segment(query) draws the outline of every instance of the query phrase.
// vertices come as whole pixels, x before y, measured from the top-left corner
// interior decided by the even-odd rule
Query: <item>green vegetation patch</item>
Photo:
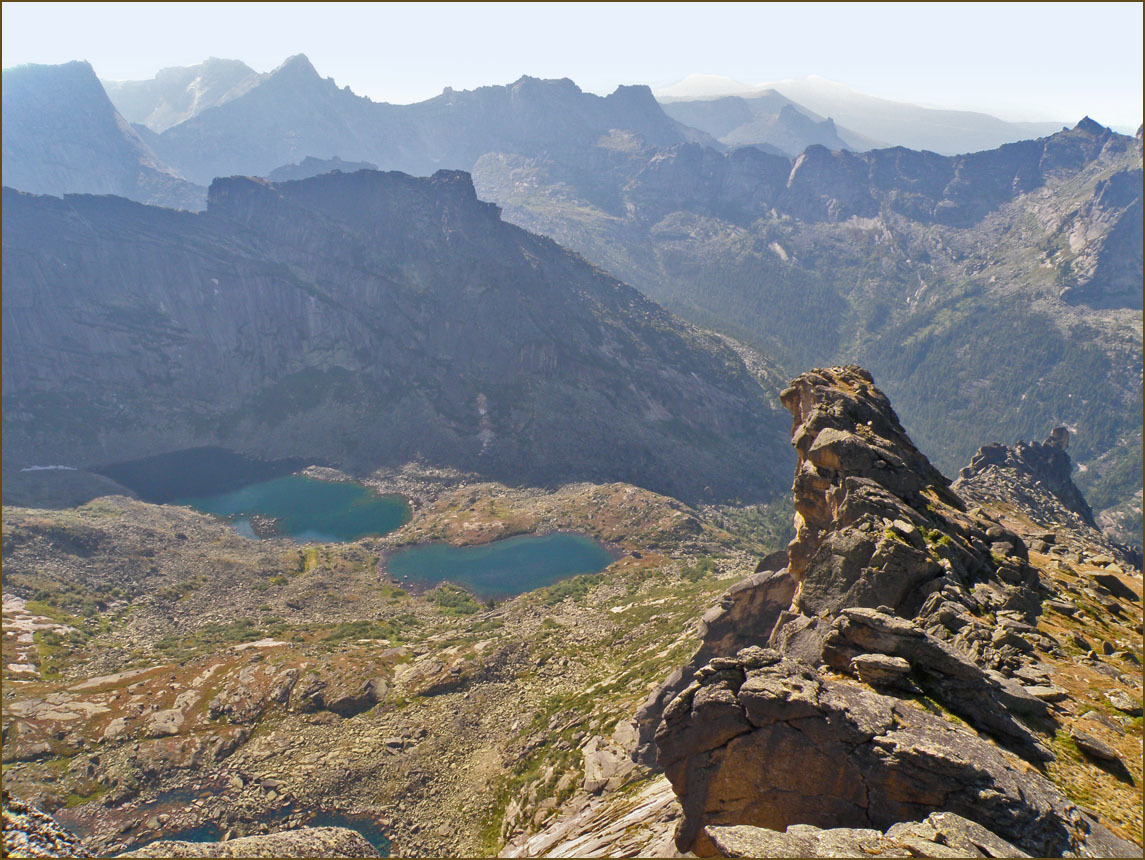
[[[470,615],[479,611],[482,607],[473,595],[461,587],[448,583],[444,583],[425,594],[425,599],[436,606],[447,615]]]
[[[535,594],[540,603],[549,606],[555,605],[566,599],[572,599],[575,603],[583,600],[593,588],[604,581],[604,575],[601,573],[576,576],[537,590]]]

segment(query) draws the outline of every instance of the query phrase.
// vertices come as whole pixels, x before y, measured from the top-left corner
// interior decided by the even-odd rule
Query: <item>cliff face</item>
[[[258,457],[298,456],[364,470],[419,457],[517,481],[627,480],[687,498],[757,498],[774,492],[783,468],[779,418],[739,359],[723,342],[696,331],[552,242],[502,223],[497,207],[478,201],[467,174],[441,172],[429,180],[367,171],[280,184],[238,178],[214,182],[205,214],[169,212],[107,197],[40,198],[4,191],[4,425],[6,462],[92,465],[212,443]]]
[[[698,656],[646,703],[637,718],[644,733],[654,724],[657,756],[685,812],[676,834],[678,849],[708,855],[731,850],[727,827],[746,826],[781,831],[799,825],[809,840],[821,828],[858,828],[886,848],[903,835],[902,826],[934,830],[922,821],[934,810],[954,813],[1031,856],[1052,856],[1081,851],[1093,856],[1115,856],[1132,848],[1067,799],[1058,787],[1028,767],[1057,761],[1050,744],[1059,716],[1047,702],[1060,700],[1039,684],[1038,652],[1059,652],[1059,643],[1036,628],[1046,590],[1021,538],[978,508],[969,509],[909,440],[884,395],[860,367],[833,367],[802,374],[781,396],[794,418],[792,440],[799,458],[794,485],[797,535],[782,558],[734,588],[703,618]],[[825,831],[810,842],[784,844],[805,851],[863,835],[855,831]]]
[[[59,195],[70,192],[120,195],[156,205],[193,209],[202,209],[206,189],[185,181],[164,165],[112,105],[90,65],[83,61],[56,66],[27,65],[3,71],[3,173],[5,185],[34,193]]]

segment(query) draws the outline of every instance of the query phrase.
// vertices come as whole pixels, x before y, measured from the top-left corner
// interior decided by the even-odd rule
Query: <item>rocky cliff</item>
[[[3,71],[3,171],[4,185],[35,193],[60,195],[67,192],[121,195],[150,204],[200,210],[205,200],[205,188],[186,181],[162,162],[116,110],[88,62],[74,62],[57,66],[27,65]]]
[[[4,190],[4,463],[91,466],[210,443],[258,457],[298,456],[359,471],[420,458],[515,481],[628,480],[687,498],[763,498],[778,489],[784,454],[778,413],[738,356],[720,339],[697,331],[552,242],[502,222],[497,207],[477,200],[468,174],[442,172],[429,179],[366,171],[280,184],[237,178],[215,181],[203,215],[154,209],[117,198],[69,197],[61,201]]]
[[[830,846],[865,839],[885,851],[909,828],[933,832],[932,811],[954,813],[1031,856],[1117,856],[1137,850],[1069,799],[1041,773],[1057,756],[1049,743],[1061,714],[1047,703],[1061,699],[1039,679],[1038,653],[1060,651],[1058,641],[1036,628],[1048,592],[1019,535],[978,508],[969,509],[906,436],[892,408],[863,369],[837,366],[801,375],[781,396],[794,418],[792,440],[799,458],[794,486],[797,532],[784,567],[743,582],[703,618],[700,657],[649,699],[638,717],[645,734],[654,722],[657,756],[679,798],[684,813],[675,838],[681,852],[742,854],[772,837],[733,844],[740,825],[787,832],[788,840],[768,848],[829,857]],[[843,827],[867,832],[823,831]]]

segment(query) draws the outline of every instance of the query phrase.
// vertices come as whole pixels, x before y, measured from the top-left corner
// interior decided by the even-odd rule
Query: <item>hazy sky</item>
[[[982,109],[1010,119],[1047,119],[1074,122],[1086,113],[1106,124],[1136,128],[1142,117],[1142,3],[822,4],[808,3],[466,4],[336,3],[4,3],[3,8],[3,66],[88,59],[102,79],[149,79],[162,67],[195,64],[210,56],[241,59],[259,71],[268,71],[294,53],[306,53],[321,74],[376,100],[405,103],[438,95],[445,86],[461,89],[511,82],[521,76],[570,77],[585,90],[606,94],[623,82],[665,86],[693,73],[724,75],[749,84],[816,74],[873,95],[936,106]]]

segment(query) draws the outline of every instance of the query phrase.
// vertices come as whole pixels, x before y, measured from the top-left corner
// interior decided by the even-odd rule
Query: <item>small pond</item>
[[[409,521],[411,514],[408,503],[401,496],[384,496],[356,483],[323,481],[302,476],[291,475],[249,485],[232,491],[210,495],[175,499],[174,504],[189,505],[197,510],[228,518],[246,537],[289,536],[299,541],[339,542],[356,540],[369,535],[382,535],[392,531]]]
[[[391,532],[411,519],[409,504],[400,496],[382,496],[357,483],[323,481],[292,474],[307,465],[302,460],[259,460],[218,447],[204,447],[173,452],[105,466],[95,471],[126,486],[148,502],[184,505],[229,519],[240,533],[249,538],[287,536],[299,541],[340,542]]]
[[[395,552],[386,562],[387,571],[400,581],[432,587],[447,580],[465,586],[481,599],[502,599],[551,584],[574,575],[597,573],[609,565],[614,558],[603,545],[583,535],[556,533],[544,536],[519,536],[477,546],[458,547],[442,544],[419,546]]]

